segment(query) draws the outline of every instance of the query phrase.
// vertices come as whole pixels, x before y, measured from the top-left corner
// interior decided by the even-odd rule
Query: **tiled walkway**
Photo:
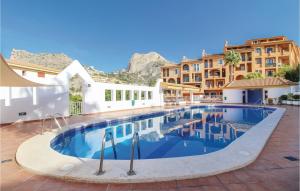
[[[40,132],[40,122],[35,122],[19,124],[1,127],[1,160],[9,160],[1,164],[1,191],[69,191],[86,190],[90,191],[137,190],[185,190],[189,191],[194,190],[200,191],[204,190],[229,191],[233,190],[240,191],[246,190],[249,191],[283,191],[287,190],[294,191],[299,191],[299,161],[290,161],[284,158],[284,156],[294,156],[299,158],[299,107],[291,107],[286,107],[287,111],[260,156],[255,162],[244,168],[234,171],[210,177],[186,180],[153,183],[141,184],[91,184],[65,181],[33,174],[18,166],[14,158],[18,146],[24,141]],[[156,108],[139,110],[118,112],[96,115],[92,115],[81,117],[74,117],[70,119],[70,123],[101,118],[108,118],[116,116],[134,114],[156,110],[160,108]]]

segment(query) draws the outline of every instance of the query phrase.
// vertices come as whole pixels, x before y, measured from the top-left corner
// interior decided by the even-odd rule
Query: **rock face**
[[[10,60],[16,60],[24,62],[24,64],[28,63],[41,65],[47,67],[56,69],[61,70],[63,69],[73,61],[73,59],[72,59],[66,55],[61,53],[55,54],[57,53],[33,53],[23,50],[19,50],[13,49],[11,53]]]
[[[159,54],[155,52],[148,52],[150,53],[142,54],[138,53],[134,53],[131,58],[128,67],[128,72],[131,73],[138,73],[142,75],[147,75],[152,74],[152,76],[158,76],[156,75],[160,73],[160,67],[168,63],[172,63],[171,62],[167,60]]]
[[[131,84],[148,85],[153,86],[160,77],[160,67],[166,64],[173,64],[167,60],[156,52],[150,52],[145,54],[135,53],[132,56],[129,62],[128,69],[123,69],[119,71],[115,72],[107,73],[100,71],[96,69],[92,66],[84,65],[84,67],[94,80],[99,82],[116,83]],[[63,70],[67,66],[74,60],[63,53],[58,54],[48,53],[33,53],[23,50],[19,50],[13,49],[11,53],[10,60],[14,60],[21,61],[23,65],[29,63],[33,64],[37,64],[42,66],[59,70]],[[74,85],[78,80],[74,79]]]

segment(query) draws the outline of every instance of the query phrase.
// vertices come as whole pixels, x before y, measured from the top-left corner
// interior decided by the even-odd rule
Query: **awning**
[[[179,84],[171,83],[161,82],[160,85],[163,89],[170,90],[179,90],[183,92],[185,91],[187,92],[200,93],[200,88],[195,86],[187,85]]]
[[[0,55],[0,87],[32,87],[43,86],[47,86],[47,85],[36,83],[31,81],[24,78],[19,75],[9,67],[7,63],[1,54]]]

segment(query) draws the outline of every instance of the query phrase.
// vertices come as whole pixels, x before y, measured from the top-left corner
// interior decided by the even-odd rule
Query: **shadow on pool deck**
[[[0,128],[1,140],[1,161],[5,161],[1,165],[1,191],[47,191],[60,190],[65,191],[70,190],[93,190],[98,191],[103,190],[107,191],[118,190],[201,190],[235,190],[239,191],[246,190],[260,191],[261,190],[272,191],[299,190],[299,161],[291,161],[283,157],[292,156],[299,158],[299,107],[295,106],[286,106],[287,110],[263,151],[256,161],[248,166],[238,170],[210,177],[185,180],[151,183],[129,184],[92,184],[66,181],[33,174],[19,167],[15,160],[15,154],[18,147],[22,142],[40,132],[40,122],[33,122],[17,124],[5,126]],[[160,108],[149,108],[136,110],[117,112],[113,112],[93,115],[72,117],[68,119],[70,123],[86,121],[94,119],[114,117],[158,110]]]

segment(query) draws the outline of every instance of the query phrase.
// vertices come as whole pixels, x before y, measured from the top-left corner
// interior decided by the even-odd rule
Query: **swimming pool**
[[[141,159],[169,158],[198,155],[202,155],[220,150],[224,148],[244,134],[248,130],[272,113],[275,109],[258,107],[230,106],[193,106],[191,107],[179,109],[168,112],[157,112],[144,115],[128,117],[121,119],[102,122],[89,125],[67,131],[55,137],[51,142],[51,148],[62,154],[76,157],[85,158],[99,159],[102,139],[105,133],[110,132],[113,134],[114,141],[116,145],[117,160],[130,160],[132,137],[134,132],[138,132],[140,137]],[[105,150],[105,159],[114,159],[113,151],[109,136],[106,141]],[[135,158],[137,158],[137,152],[135,152]]]

